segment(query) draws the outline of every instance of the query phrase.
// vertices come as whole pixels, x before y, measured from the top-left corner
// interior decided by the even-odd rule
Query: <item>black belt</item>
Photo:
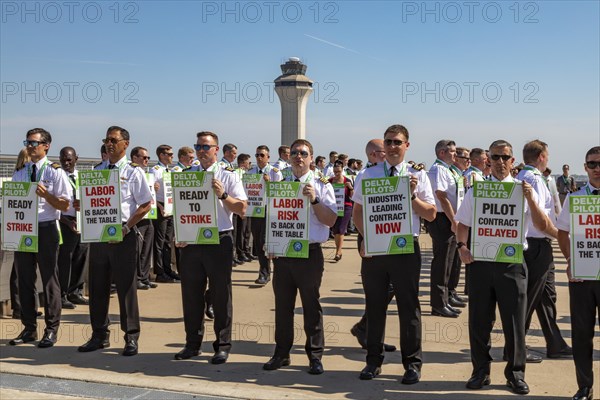
[[[233,230],[229,230],[227,231],[220,231],[219,234],[219,239],[224,238],[222,237],[228,236],[233,237]]]
[[[45,228],[53,226],[56,226],[56,220],[50,220],[52,221],[47,221],[39,222],[38,224],[38,228]]]
[[[529,240],[546,241],[547,243],[551,243],[553,241],[549,238],[545,238],[547,237],[542,238],[536,237],[529,237],[525,238],[529,241]]]
[[[62,218],[72,221],[76,220],[76,216],[64,215],[65,214],[61,215],[61,219]]]
[[[313,250],[322,248],[321,247],[321,243],[310,243],[309,246],[309,250],[313,249],[311,250]]]

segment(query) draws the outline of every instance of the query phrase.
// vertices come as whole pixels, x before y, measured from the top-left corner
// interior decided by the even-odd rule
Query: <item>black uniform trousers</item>
[[[154,268],[154,273],[157,275],[165,275],[170,276],[173,272],[171,265],[171,252],[174,233],[173,216],[164,217],[158,209],[157,215],[157,219],[153,220],[154,232],[154,256],[153,260]],[[164,203],[158,203],[164,206]]]
[[[238,227],[235,240],[237,257],[238,258],[252,254],[251,231],[251,218],[247,217],[243,218],[236,214],[234,214],[234,217],[237,221],[237,227]]]
[[[555,353],[559,352],[568,346],[562,336],[556,321],[557,314],[556,307],[556,292],[554,278],[554,266],[551,242],[549,239],[541,238],[527,238],[528,244],[528,249],[524,252],[524,256],[528,271],[526,331],[529,329],[534,311],[536,313],[543,333],[545,338],[548,353]]]
[[[525,335],[525,321],[527,301],[527,267],[523,264],[513,264],[478,261],[469,264],[468,284],[469,288],[469,336],[473,374],[480,373],[489,374],[492,359],[490,355],[491,343],[491,334],[496,317],[496,304],[498,304],[505,341],[505,350],[508,361],[504,371],[506,379],[524,379],[526,358]]]
[[[362,282],[366,297],[366,306],[368,334],[367,339],[367,355],[366,360],[368,365],[381,366],[384,358],[383,344],[384,340],[387,311],[389,300],[389,285],[392,284],[396,299],[400,324],[400,346],[404,368],[420,371],[422,364],[422,340],[421,309],[418,297],[421,266],[421,258],[420,247],[416,237],[414,244],[415,252],[411,254],[395,255],[386,255],[363,258],[361,268]]]
[[[432,239],[433,251],[433,258],[431,263],[430,280],[430,298],[431,308],[440,309],[448,305],[448,283],[456,251],[456,237],[451,229],[451,222],[443,212],[438,212],[434,221],[428,223],[428,231]]]
[[[81,243],[81,234],[72,230],[67,224],[60,222],[60,227],[63,243],[59,246],[58,259],[59,276],[62,296],[66,296],[70,294],[81,294],[84,283],[84,271],[89,243]]]
[[[596,321],[597,316],[600,324],[600,281],[585,281],[583,282],[569,282],[570,306],[572,338],[573,357],[576,370],[576,377],[579,388],[588,387],[593,387],[594,380],[593,361],[593,340]]]
[[[150,284],[150,274],[151,260],[154,244],[154,226],[150,219],[143,219],[136,224],[139,232],[138,239],[139,263],[137,269],[137,281],[146,284]]]
[[[265,254],[264,246],[266,235],[266,218],[260,218],[252,217],[251,225],[253,245],[254,250],[259,262],[259,278],[270,278],[271,272],[270,265],[270,261]]]
[[[44,304],[44,315],[47,332],[57,332],[60,322],[62,306],[57,264],[59,243],[59,235],[56,221],[38,223],[38,253],[18,252],[14,253],[15,266],[17,271],[18,289],[21,311],[21,321],[27,331],[35,331],[37,327],[37,304],[36,300],[37,292],[35,285],[37,276],[37,267],[39,266],[43,286]]]
[[[108,316],[110,297],[110,288],[113,281],[116,285],[120,311],[120,322],[121,330],[125,332],[124,340],[137,340],[140,333],[139,311],[137,295],[137,282],[138,248],[137,227],[134,227],[123,239],[121,243],[91,243],[90,248],[89,277],[90,292],[89,301],[90,318],[93,331],[93,337],[101,339],[106,338],[109,332],[108,328],[110,323]]]
[[[459,283],[460,279],[460,275],[462,264],[460,257],[458,253],[458,249],[456,249],[453,261],[451,267],[449,275],[448,286],[448,296],[454,296],[458,294],[456,289]]]
[[[309,360],[322,358],[324,347],[323,312],[319,301],[320,297],[320,289],[324,268],[324,259],[321,244],[309,244],[309,257],[305,259],[281,257],[274,259],[273,286],[275,298],[275,340],[276,344],[274,356],[279,357],[289,357],[294,340],[294,311],[298,292],[300,296],[303,310],[304,330],[306,335],[305,350]]]
[[[366,308],[363,315],[359,321],[356,325],[359,330],[367,332],[368,327],[367,324],[367,319],[368,321],[367,315]],[[388,304],[391,302],[395,295],[393,287],[391,283],[388,287]],[[363,240],[363,236],[358,232],[357,239],[357,249],[360,255],[360,250]]]
[[[186,335],[186,348],[199,349],[203,340],[204,330],[205,293],[208,280],[210,284],[214,315],[214,331],[217,339],[213,342],[213,348],[215,352],[222,351],[229,352],[231,348],[232,324],[232,277],[233,237],[231,231],[220,232],[220,245],[191,245],[181,248],[179,272],[181,277],[181,285],[184,323]]]

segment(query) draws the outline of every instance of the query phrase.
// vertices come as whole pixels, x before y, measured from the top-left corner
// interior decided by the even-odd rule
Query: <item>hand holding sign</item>
[[[81,204],[79,199],[74,199],[72,205],[73,203],[73,208],[74,208],[76,212],[80,212],[81,208]]]
[[[36,194],[40,197],[46,199],[48,198],[49,193],[44,185],[40,182],[38,182],[36,190]]]
[[[221,198],[223,195],[225,190],[221,181],[215,178],[213,178],[212,181],[212,187],[214,191],[217,198]]]
[[[464,264],[469,264],[473,262],[474,262],[474,258],[470,250],[465,246],[464,246],[460,248],[459,249],[458,253],[461,260]]]
[[[308,197],[311,203],[315,201],[316,197],[315,190],[312,184],[308,183],[306,185],[305,183],[303,190],[302,189],[302,194],[307,197]]]
[[[411,174],[410,177],[410,191],[411,193],[415,193],[418,183],[418,178],[414,175]]]

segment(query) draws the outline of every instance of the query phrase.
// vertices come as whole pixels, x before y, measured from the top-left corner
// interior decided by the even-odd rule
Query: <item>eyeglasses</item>
[[[291,157],[296,157],[299,155],[304,159],[306,159],[309,155],[310,154],[306,151],[301,151],[295,150],[290,152]]]
[[[457,158],[470,161],[470,157],[464,156],[458,156],[457,154],[456,158]]]
[[[393,139],[385,139],[383,143],[387,146],[395,145],[393,146],[400,146],[408,142],[401,141],[403,140]]]
[[[136,156],[145,160],[150,160],[150,156]]]
[[[171,152],[166,152],[162,154],[166,155],[167,157],[171,157],[175,154]]]
[[[586,164],[587,168],[592,169],[592,170],[600,166],[600,161],[587,161]]]
[[[511,155],[505,155],[491,154],[490,157],[493,161],[497,161],[501,159],[502,159],[503,162],[505,162],[509,161],[512,157]]]
[[[216,147],[217,147],[216,145],[200,144],[194,144],[194,149],[197,151],[203,150],[204,151],[209,151],[211,148]]]
[[[261,157],[259,158],[267,157],[267,155],[263,153],[256,153],[255,156],[257,158]]]
[[[111,144],[115,145],[121,141],[122,141],[126,140],[122,138],[123,139],[109,138],[107,138],[102,140],[102,141],[105,145],[106,144],[112,143]]]
[[[29,147],[30,146],[35,148],[39,146],[41,144],[47,144],[47,142],[41,141],[29,140],[25,140],[24,139],[23,144],[25,147]]]

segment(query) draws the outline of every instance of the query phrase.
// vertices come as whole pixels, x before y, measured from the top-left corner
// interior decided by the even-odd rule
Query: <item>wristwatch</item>
[[[414,201],[417,197],[416,193],[414,191],[411,196],[411,201]]]
[[[467,245],[463,242],[458,242],[457,245],[457,249],[461,249],[459,248],[463,247]]]
[[[319,204],[320,203],[320,199],[317,195],[314,200],[314,201],[309,202],[313,205]]]
[[[219,198],[220,200],[224,200],[227,199],[228,195],[227,191],[226,193],[225,191]]]
[[[131,230],[127,224],[124,224],[123,227],[124,232],[123,235],[126,236]]]

